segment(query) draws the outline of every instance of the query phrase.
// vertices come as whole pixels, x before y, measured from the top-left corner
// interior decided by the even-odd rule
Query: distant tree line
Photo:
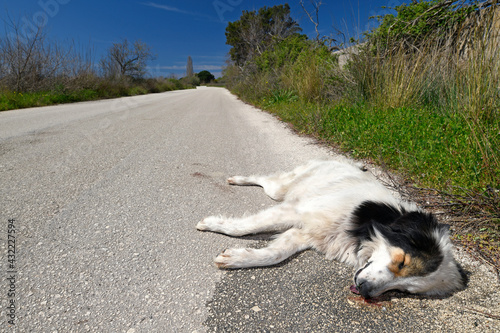
[[[5,22],[5,34],[0,40],[0,111],[14,109],[55,104],[153,93],[190,88],[199,85],[200,80],[196,77],[196,82],[186,79],[179,79],[173,76],[167,78],[163,77],[147,78],[147,64],[155,58],[150,46],[140,40],[132,41],[125,39],[112,44],[102,58],[96,61],[93,46],[80,46],[77,42],[63,43],[49,39],[42,25],[27,24],[22,20],[15,20],[7,16]]]
[[[132,41],[126,39],[113,43],[99,61],[95,61],[93,47],[81,47],[74,42],[63,44],[49,39],[42,26],[31,25],[27,27],[22,21],[17,21],[9,17],[5,22],[5,36],[0,39],[0,93],[10,91],[19,93],[49,91],[71,92],[81,90],[94,90],[99,91],[97,95],[112,96],[162,91],[195,86],[201,83],[210,83],[216,79],[209,71],[203,71],[195,75],[191,56],[188,60],[187,77],[181,80],[173,78],[165,79],[157,78],[146,79],[148,63],[156,58],[150,46],[140,40]]]
[[[103,57],[96,63],[93,47],[89,46],[82,47],[75,42],[65,43],[50,40],[42,26],[31,25],[27,27],[20,22],[8,17],[5,21],[5,32],[4,37],[0,39],[0,87],[1,91],[30,92],[61,90],[96,89],[104,84],[103,82],[121,82],[129,88],[137,82],[146,80],[148,62],[156,59],[150,46],[140,40],[132,41],[124,39],[111,45]],[[149,88],[152,83],[148,83]]]

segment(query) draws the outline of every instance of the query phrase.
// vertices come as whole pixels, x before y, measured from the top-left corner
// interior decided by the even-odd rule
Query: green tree
[[[300,33],[301,29],[296,21],[291,18],[289,4],[270,7],[264,7],[256,11],[244,11],[239,20],[234,22],[229,22],[226,28],[226,44],[233,46],[229,52],[232,61],[238,66],[243,66],[250,60],[256,56],[260,55],[275,44],[294,34]]]
[[[268,49],[259,56],[254,59],[258,69],[264,72],[268,72],[273,70],[277,70],[288,64],[293,64],[302,52],[312,47],[313,43],[307,39],[307,36],[298,34],[291,36],[276,44],[272,49]]]
[[[210,83],[210,82],[215,80],[215,76],[208,71],[204,70],[200,72],[197,75],[200,80],[201,83]]]

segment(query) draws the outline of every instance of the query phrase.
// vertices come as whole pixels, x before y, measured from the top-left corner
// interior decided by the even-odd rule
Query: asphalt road
[[[264,246],[270,236],[235,238],[195,231],[195,224],[205,216],[217,214],[242,215],[275,204],[257,187],[229,187],[224,180],[230,175],[264,173],[290,169],[313,158],[325,158],[333,154],[310,139],[299,137],[273,117],[241,102],[223,88],[201,88],[193,90],[59,106],[0,112],[0,266],[2,270],[0,331],[31,332],[362,332],[370,331],[407,332],[492,332],[500,330],[499,280],[490,267],[472,259],[458,248],[457,253],[471,280],[467,289],[448,298],[432,299],[395,293],[387,294],[375,304],[366,304],[349,292],[353,272],[349,266],[326,260],[320,253],[306,251],[275,267],[232,271],[218,271],[211,262],[220,250],[234,246]]]

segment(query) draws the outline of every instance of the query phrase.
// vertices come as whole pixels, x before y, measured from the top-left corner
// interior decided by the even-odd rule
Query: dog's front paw
[[[236,249],[229,249],[225,250],[220,254],[216,257],[214,261],[216,266],[220,269],[224,269],[239,268],[248,267],[248,260],[252,255],[254,249],[244,248],[238,248]]]

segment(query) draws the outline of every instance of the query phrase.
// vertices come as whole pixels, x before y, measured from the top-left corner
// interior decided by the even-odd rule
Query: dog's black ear
[[[400,217],[402,213],[399,208],[385,203],[370,201],[364,201],[354,209],[352,220],[352,229],[347,232],[356,238],[360,241],[367,240],[371,240],[375,234],[374,230],[375,228],[385,235],[393,233],[397,231],[391,229],[390,225],[394,224],[398,217]]]

